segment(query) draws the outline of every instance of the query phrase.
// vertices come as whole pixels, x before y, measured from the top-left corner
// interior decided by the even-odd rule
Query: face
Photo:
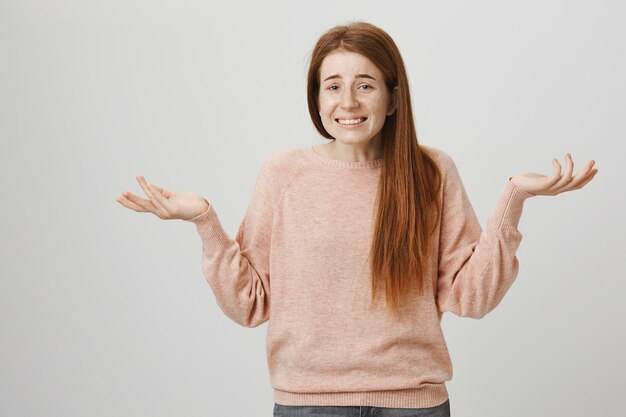
[[[391,95],[387,90],[382,73],[376,65],[366,57],[358,53],[338,50],[326,56],[322,62],[320,69],[320,78],[319,107],[322,124],[328,132],[338,141],[352,145],[363,145],[372,140],[380,140],[381,130],[385,122],[386,116],[393,114],[396,108],[395,90]]]

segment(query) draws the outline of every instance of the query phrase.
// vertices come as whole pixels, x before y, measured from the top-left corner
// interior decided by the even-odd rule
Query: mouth
[[[352,118],[336,118],[335,121],[339,124],[346,127],[357,127],[362,125],[367,119],[367,117],[354,117]]]

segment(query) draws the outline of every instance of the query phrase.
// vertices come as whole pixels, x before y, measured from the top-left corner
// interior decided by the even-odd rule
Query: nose
[[[359,104],[358,103],[354,95],[354,91],[351,89],[345,89],[341,97],[341,107],[346,108],[351,108],[355,107]]]

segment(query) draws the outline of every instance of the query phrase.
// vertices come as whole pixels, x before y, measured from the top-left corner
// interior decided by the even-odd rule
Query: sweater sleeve
[[[205,199],[209,205],[208,210],[194,218],[186,220],[195,224],[202,243],[202,261],[203,273],[215,296],[217,304],[230,319],[245,327],[256,327],[269,320],[270,310],[270,244],[275,198],[275,183],[272,179],[272,156],[264,161],[257,177],[247,210],[234,239],[230,238],[221,225],[214,207]]]
[[[510,181],[511,177],[507,180],[484,230],[481,227],[467,194],[454,161],[448,154],[442,152],[441,157],[443,180],[442,215],[438,265],[437,292],[437,305],[441,313],[448,311],[458,316],[479,319],[491,311],[499,304],[517,276],[519,263],[515,254],[523,236],[517,229],[525,199],[536,195],[518,188]]]

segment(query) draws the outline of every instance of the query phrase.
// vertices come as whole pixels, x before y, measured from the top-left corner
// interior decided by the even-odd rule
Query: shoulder
[[[419,146],[422,151],[430,156],[440,169],[444,175],[451,169],[456,168],[455,163],[453,159],[450,154],[439,148],[427,145],[420,144]]]
[[[280,179],[297,171],[298,166],[302,165],[302,149],[298,148],[291,148],[283,150],[275,151],[266,156],[262,164],[262,172],[267,175]]]
[[[290,148],[285,150],[274,151],[268,154],[264,159],[258,176],[260,181],[264,182],[269,187],[273,189],[276,193],[280,194],[294,182],[301,173],[303,167],[307,166],[308,162],[304,148]]]

